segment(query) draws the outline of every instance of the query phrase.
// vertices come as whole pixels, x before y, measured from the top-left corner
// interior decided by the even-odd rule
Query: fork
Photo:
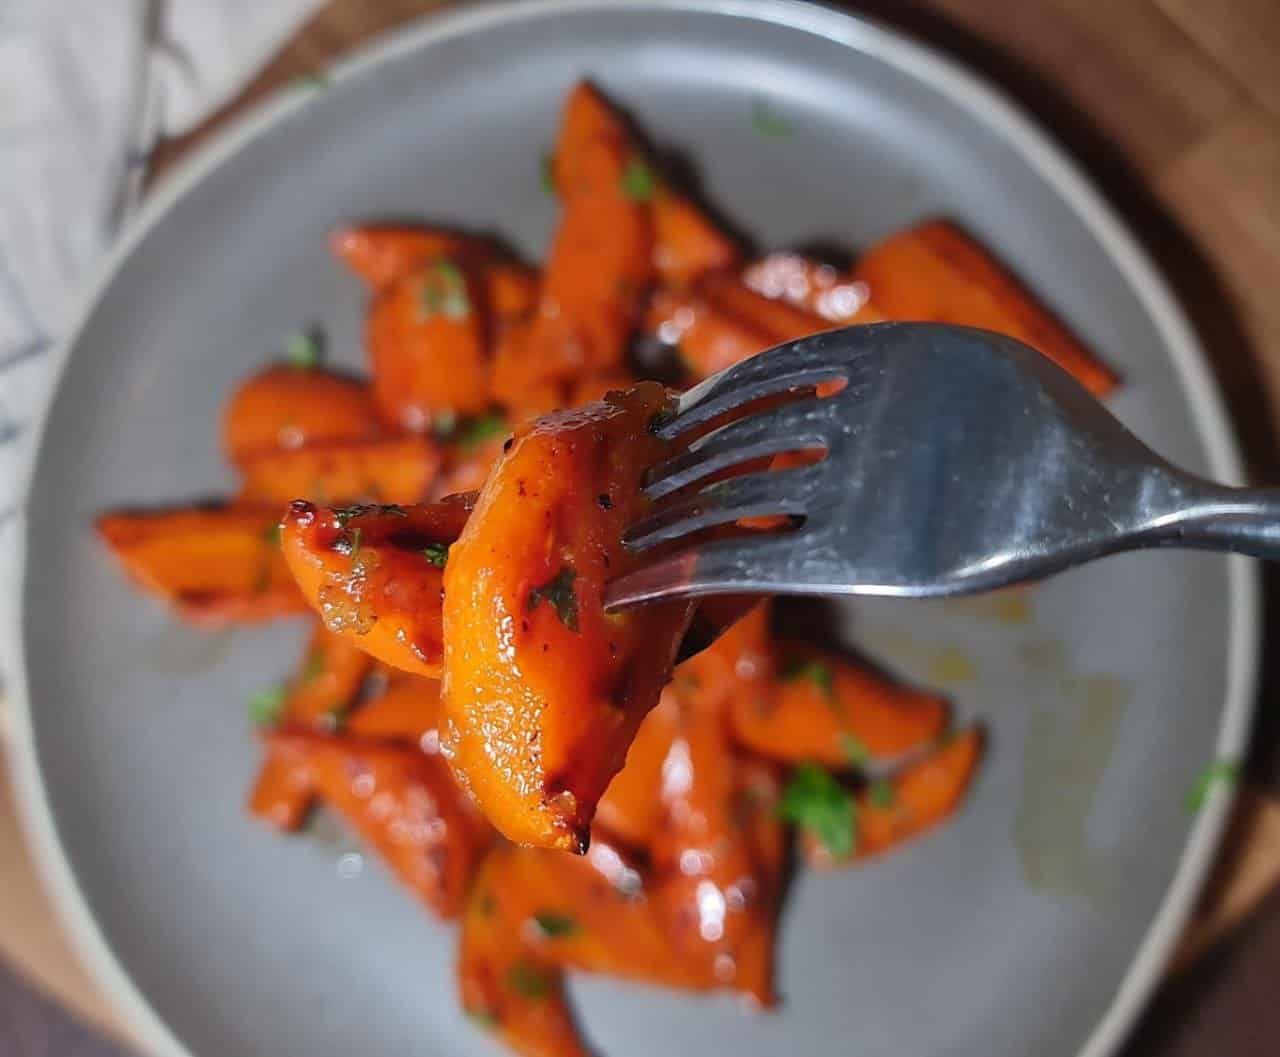
[[[644,559],[608,585],[606,600],[611,609],[672,598],[743,592],[931,597],[973,593],[1040,578],[1117,551],[1170,546],[1232,551],[1264,558],[1280,558],[1280,490],[1226,487],[1191,475],[1153,453],[1069,375],[1035,350],[1008,337],[981,330],[927,323],[883,323],[830,331],[773,348],[716,374],[682,394],[674,418],[654,426],[661,438],[689,443],[648,471],[642,487],[653,503],[643,519],[627,527],[623,544]],[[812,464],[723,475],[752,461],[798,450],[825,453]],[[777,514],[785,517],[783,531],[705,531]]]

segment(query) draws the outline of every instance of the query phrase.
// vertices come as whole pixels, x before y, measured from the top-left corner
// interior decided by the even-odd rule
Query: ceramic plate
[[[208,1057],[271,1054],[461,1057],[502,1052],[462,1017],[453,994],[454,933],[427,917],[374,860],[358,870],[327,841],[281,838],[248,821],[241,806],[258,758],[243,702],[289,668],[303,630],[291,623],[211,635],[187,629],[126,585],[92,538],[90,521],[101,508],[226,492],[233,482],[217,456],[215,420],[231,389],[303,326],[323,326],[339,363],[359,364],[363,291],[325,252],[326,231],[350,218],[413,217],[495,230],[537,259],[556,219],[538,176],[563,97],[575,79],[589,74],[627,106],[661,145],[692,161],[706,195],[764,247],[831,241],[854,249],[928,214],[948,214],[975,231],[1127,378],[1114,410],[1166,457],[1223,479],[1236,476],[1236,456],[1216,394],[1183,318],[1126,231],[1052,144],[988,88],[932,53],[876,26],[816,7],[780,2],[552,0],[466,9],[422,22],[340,68],[326,87],[301,87],[202,154],[160,195],[115,258],[76,328],[43,443],[29,510],[22,655],[13,666],[20,782],[38,848],[91,962],[157,1054]],[[1210,758],[1240,752],[1251,700],[1257,605],[1250,566],[1217,556],[1164,553],[1113,558],[1016,597],[938,604],[862,603],[840,613],[851,639],[903,675],[948,688],[962,717],[987,723],[991,753],[963,813],[933,836],[861,869],[797,878],[781,924],[779,1012],[753,1015],[728,998],[695,999],[598,978],[572,984],[588,1035],[608,1057],[853,1053],[866,1057],[1095,1057],[1111,1051],[1157,977],[1213,851],[1226,805],[1222,795],[1191,818],[1183,793]],[[751,118],[763,103],[791,134],[764,136]]]

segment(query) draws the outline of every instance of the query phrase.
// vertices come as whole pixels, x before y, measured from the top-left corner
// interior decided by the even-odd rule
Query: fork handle
[[[1207,495],[1176,518],[1157,529],[1152,542],[1158,545],[1227,551],[1272,561],[1280,561],[1280,488],[1228,488],[1210,485],[1206,487]]]

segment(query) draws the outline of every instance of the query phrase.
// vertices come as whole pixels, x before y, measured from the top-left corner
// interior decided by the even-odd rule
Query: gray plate
[[[289,666],[301,629],[289,625],[210,636],[186,630],[123,584],[88,531],[98,509],[223,491],[233,483],[216,455],[215,419],[230,390],[302,324],[324,325],[340,362],[358,364],[362,291],[325,254],[325,231],[346,218],[404,215],[497,229],[534,257],[545,247],[556,213],[538,178],[564,92],[582,74],[596,75],[658,139],[693,156],[710,198],[769,247],[819,238],[857,246],[932,212],[956,216],[996,249],[1131,380],[1114,407],[1158,451],[1197,470],[1234,477],[1235,454],[1214,392],[1181,317],[1124,230],[1054,148],[986,88],[931,54],[879,29],[814,7],[687,0],[668,4],[550,2],[475,9],[426,22],[342,69],[327,91],[301,89],[206,154],[159,198],[112,265],[76,332],[42,449],[31,505],[25,607],[27,698],[15,663],[20,779],[37,844],[89,958],[155,1050],[166,1054],[461,1055],[499,1052],[457,1012],[451,975],[454,941],[370,862],[356,879],[339,876],[334,848],[307,839],[283,840],[246,820],[241,805],[257,759],[242,702]],[[952,683],[959,713],[990,725],[991,756],[962,815],[940,832],[865,868],[797,881],[782,924],[780,1013],[750,1016],[728,999],[697,1000],[599,979],[573,985],[589,1033],[607,1055],[837,1053],[958,1057],[1098,1055],[1111,1049],[1156,977],[1209,859],[1226,804],[1219,794],[1196,821],[1183,811],[1183,792],[1209,758],[1240,752],[1251,695],[1256,602],[1249,567],[1219,557],[1161,554],[1112,559],[1039,588],[1027,603],[863,604],[849,614],[857,641],[910,677]],[[794,128],[790,138],[765,138],[751,127],[752,103],[761,97]]]

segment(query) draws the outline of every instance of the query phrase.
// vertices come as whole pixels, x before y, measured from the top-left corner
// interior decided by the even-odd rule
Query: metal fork
[[[656,503],[643,520],[629,527],[623,542],[636,552],[660,551],[608,586],[607,603],[614,608],[684,596],[748,592],[833,595],[940,596],[977,592],[1036,579],[1117,551],[1166,546],[1227,550],[1267,558],[1280,558],[1280,491],[1224,487],[1185,473],[1152,452],[1065,372],[1034,350],[1008,337],[973,329],[921,323],[886,323],[831,331],[777,347],[710,377],[681,397],[676,416],[655,431],[672,440],[695,434],[687,447],[648,471],[644,489]],[[761,469],[713,481],[732,467],[788,451],[825,449],[820,462],[790,469]],[[704,530],[766,515],[790,515],[792,531],[740,533],[730,538],[708,538]],[[783,402],[753,412],[748,406],[769,396]],[[707,427],[736,412],[742,415],[707,433]],[[832,396],[816,394],[843,384]]]

